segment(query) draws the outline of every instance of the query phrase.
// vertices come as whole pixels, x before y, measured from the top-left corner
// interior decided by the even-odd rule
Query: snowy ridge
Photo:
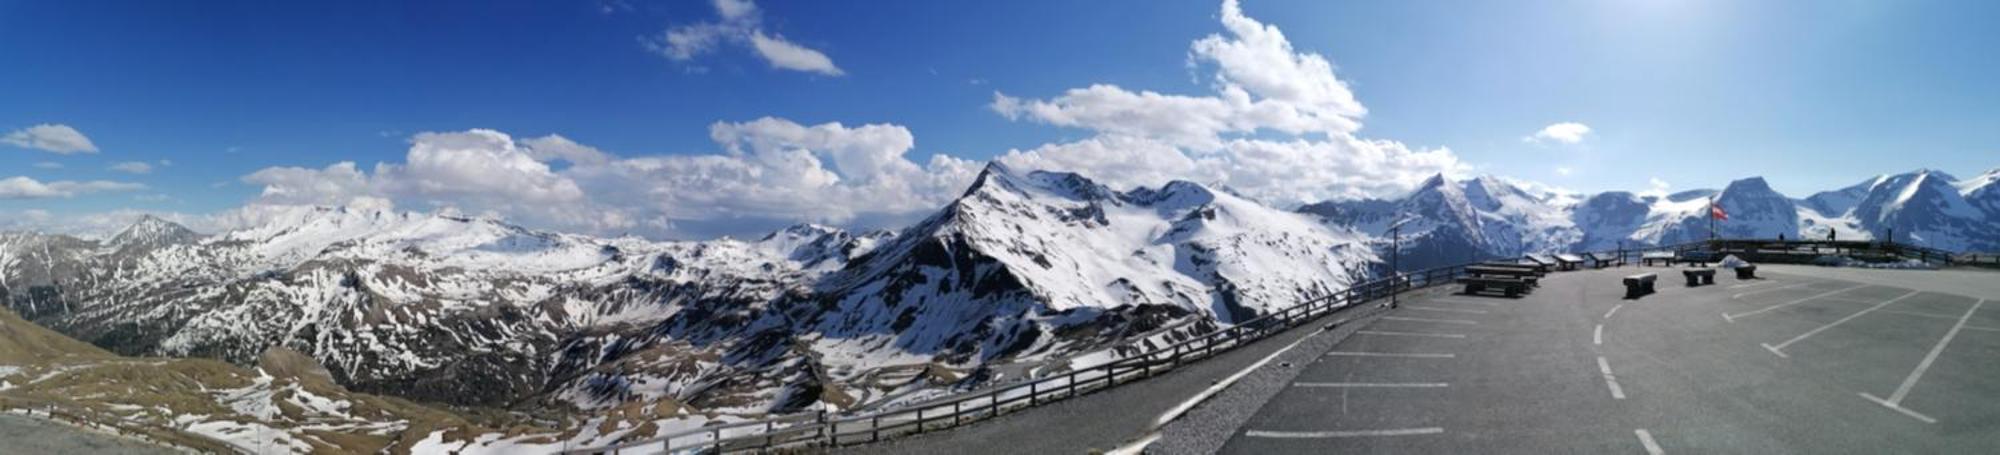
[[[353,207],[251,206],[234,213],[246,227],[203,238],[158,218],[146,218],[105,242],[39,234],[0,233],[0,300],[38,323],[124,354],[210,357],[246,365],[271,348],[290,348],[327,368],[332,379],[354,390],[470,405],[618,412],[637,407],[670,410],[601,420],[606,438],[693,422],[751,418],[824,406],[834,410],[970,387],[1067,365],[1068,357],[1173,323],[1228,324],[1329,293],[1361,279],[1376,260],[1368,235],[1189,182],[1118,192],[1071,173],[1019,173],[994,165],[965,195],[919,224],[897,232],[852,233],[826,226],[799,225],[748,241],[655,242],[631,238],[606,239],[525,229],[498,220]],[[247,389],[231,403],[257,403],[266,389]]]
[[[1801,200],[1780,195],[1758,176],[1736,180],[1721,190],[1690,190],[1663,196],[1611,191],[1577,198],[1536,193],[1502,179],[1483,177],[1458,181],[1436,176],[1408,196],[1396,199],[1325,202],[1299,208],[1334,225],[1353,226],[1378,237],[1386,235],[1387,225],[1402,215],[1416,218],[1403,229],[1405,270],[1456,263],[1487,257],[1510,257],[1526,253],[1553,251],[1596,251],[1701,240],[1710,236],[1709,205],[1711,198],[1729,214],[1730,219],[1713,223],[1717,236],[1746,238],[1825,238],[1830,232],[1842,239],[1872,240],[1894,233],[1895,240],[1955,251],[2000,251],[2000,192],[1993,183],[2000,180],[2000,169],[1963,182],[1935,170],[1920,170],[1902,174],[1878,176],[1842,189],[1820,192]],[[1378,242],[1377,250],[1386,250],[1386,242]]]

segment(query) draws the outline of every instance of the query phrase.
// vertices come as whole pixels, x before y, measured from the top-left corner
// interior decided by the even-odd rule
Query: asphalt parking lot
[[[1944,275],[1920,272],[1840,270],[1831,274],[1812,267],[1768,267],[1763,279],[1745,281],[1719,275],[1715,285],[1689,288],[1672,268],[1624,268],[1551,274],[1537,291],[1518,299],[1451,295],[1415,299],[1311,355],[1278,390],[1240,420],[1219,450],[1224,453],[1989,453],[2000,446],[2000,304],[1984,300],[2000,273]],[[1658,293],[1626,300],[1620,277],[1643,271],[1660,272]]]

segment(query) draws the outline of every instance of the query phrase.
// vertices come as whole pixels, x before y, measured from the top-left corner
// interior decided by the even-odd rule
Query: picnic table
[[[1538,265],[1543,271],[1552,271],[1559,264],[1553,258],[1546,255],[1535,254],[1523,255],[1523,260]]]
[[[1560,266],[1560,270],[1575,270],[1580,265],[1584,263],[1585,259],[1579,256],[1572,254],[1558,254],[1553,257]]]
[[[1622,257],[1614,254],[1598,253],[1586,253],[1586,257],[1594,264],[1594,268],[1601,269],[1614,264],[1622,266],[1624,261]]]
[[[1543,274],[1531,268],[1484,265],[1475,265],[1464,268],[1468,276],[1481,277],[1506,277],[1520,280],[1529,286],[1538,286],[1538,279]]]
[[[1671,251],[1657,251],[1653,252],[1644,252],[1641,257],[1643,266],[1651,266],[1654,261],[1662,262],[1665,265],[1671,267],[1676,259],[1676,254]]]

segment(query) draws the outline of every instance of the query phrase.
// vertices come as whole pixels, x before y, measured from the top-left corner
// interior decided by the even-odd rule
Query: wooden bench
[[[1651,272],[1628,276],[1623,278],[1623,283],[1626,288],[1626,298],[1634,298],[1654,292],[1657,275]]]
[[[1662,251],[1658,252],[1648,252],[1642,254],[1642,266],[1650,266],[1655,262],[1660,262],[1667,266],[1671,267],[1676,259],[1675,253],[1670,251]]]
[[[1755,274],[1756,266],[1754,265],[1746,265],[1735,268],[1736,276],[1739,280],[1752,279],[1756,278]]]
[[[1469,276],[1480,277],[1497,277],[1517,279],[1523,282],[1528,286],[1539,286],[1538,279],[1543,274],[1530,268],[1518,267],[1505,267],[1481,265],[1474,265],[1465,267],[1466,272]]]
[[[1581,264],[1585,262],[1583,258],[1572,254],[1557,254],[1554,258],[1558,263],[1561,270],[1576,270]]]
[[[1467,276],[1458,278],[1456,282],[1465,285],[1465,294],[1476,294],[1489,289],[1500,289],[1508,298],[1516,297],[1525,292],[1528,285],[1526,281],[1514,278],[1497,276]]]
[[[1709,268],[1695,268],[1693,269],[1684,269],[1682,272],[1687,281],[1687,287],[1695,287],[1705,284],[1714,285],[1715,269]]]

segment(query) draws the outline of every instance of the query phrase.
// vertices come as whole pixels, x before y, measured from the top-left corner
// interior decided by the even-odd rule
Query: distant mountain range
[[[2000,250],[2000,172],[1962,181],[1932,170],[1880,177],[1798,200],[1774,192],[1760,177],[1738,180],[1723,188],[1665,195],[1552,193],[1491,176],[1462,180],[1434,177],[1404,198],[1318,203],[1286,211],[1190,181],[1121,192],[1071,173],[1022,172],[990,164],[960,198],[902,231],[854,232],[802,224],[753,240],[671,241],[592,237],[526,229],[495,220],[339,207],[252,206],[242,209],[255,226],[207,236],[150,216],[103,240],[24,232],[0,234],[0,301],[27,319],[122,354],[211,357],[247,366],[275,347],[310,356],[346,388],[448,403],[508,408],[582,410],[633,428],[662,428],[675,419],[744,418],[816,408],[851,409],[1069,368],[1116,341],[1173,324],[1226,325],[1336,291],[1384,270],[1387,225],[1406,216],[1403,270],[1532,252],[1605,249],[1705,239],[1709,196],[1731,214],[1716,227],[1726,237],[1822,236],[1828,227],[1853,240],[1896,232],[1897,240],[1956,250]]]
[[[1842,239],[1881,239],[1893,233],[1893,240],[1954,251],[2000,251],[2000,191],[1994,188],[2000,169],[1963,181],[1939,171],[1920,170],[1902,174],[1879,176],[1842,189],[1820,192],[1800,200],[1773,191],[1761,176],[1736,180],[1721,190],[1694,190],[1665,195],[1642,195],[1621,191],[1583,195],[1528,190],[1528,186],[1489,176],[1463,180],[1434,177],[1407,196],[1398,199],[1327,202],[1300,207],[1301,212],[1317,215],[1334,225],[1355,226],[1386,246],[1387,225],[1404,216],[1414,219],[1404,227],[1404,270],[1540,252],[1595,251],[1702,240],[1709,236],[1708,204],[1711,197],[1729,216],[1713,225],[1718,236],[1733,238],[1826,238],[1830,229]]]
[[[439,402],[520,409],[643,410],[617,414],[629,425],[700,415],[748,417],[820,407],[844,409],[1070,367],[1070,357],[1173,323],[1227,324],[1341,289],[1363,278],[1377,258],[1366,235],[1192,182],[1118,192],[1076,174],[1014,171],[993,164],[953,203],[901,232],[849,232],[824,226],[798,225],[755,240],[668,242],[582,236],[525,229],[494,220],[336,207],[251,206],[245,216],[263,221],[250,228],[206,236],[151,216],[102,241],[26,232],[0,234],[0,301],[31,321],[127,355],[211,357],[249,366],[273,347],[295,350],[324,365],[333,379],[349,388]]]

